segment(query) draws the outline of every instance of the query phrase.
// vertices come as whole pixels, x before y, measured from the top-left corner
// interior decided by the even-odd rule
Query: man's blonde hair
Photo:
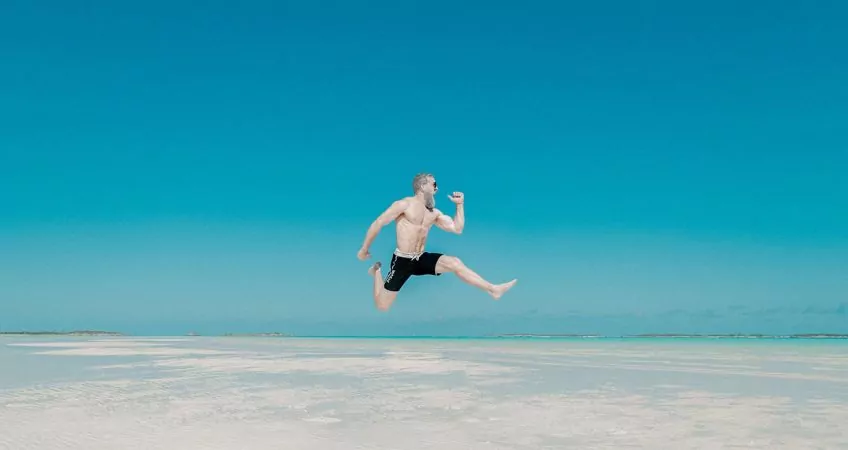
[[[433,178],[433,174],[429,173],[422,172],[415,175],[413,179],[412,185],[414,194],[417,194],[421,187],[426,183],[429,178]]]

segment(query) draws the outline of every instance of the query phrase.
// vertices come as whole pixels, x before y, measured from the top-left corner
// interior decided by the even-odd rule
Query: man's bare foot
[[[375,272],[381,268],[381,264],[378,260],[378,262],[376,262],[368,269],[368,273],[370,276],[374,276]]]
[[[518,279],[514,279],[509,282],[496,285],[493,286],[490,294],[496,301],[507,291],[513,287],[516,283]]]

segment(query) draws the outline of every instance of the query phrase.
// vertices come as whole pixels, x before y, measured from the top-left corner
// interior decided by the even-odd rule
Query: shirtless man
[[[430,228],[434,225],[447,232],[461,234],[464,226],[464,195],[460,192],[455,192],[448,198],[457,205],[454,219],[435,208],[435,195],[438,190],[436,181],[432,174],[422,173],[415,176],[413,180],[413,196],[407,197],[394,201],[369,227],[362,246],[357,255],[359,259],[364,261],[370,257],[369,248],[381,229],[392,221],[396,222],[396,231],[397,247],[392,257],[389,271],[384,281],[381,272],[381,262],[377,262],[368,269],[368,274],[374,278],[373,297],[377,308],[382,311],[387,311],[395,300],[400,289],[411,276],[432,275],[438,276],[446,272],[452,272],[465,282],[486,292],[497,300],[517,282],[517,278],[503,284],[492,284],[467,267],[457,257],[423,251]]]

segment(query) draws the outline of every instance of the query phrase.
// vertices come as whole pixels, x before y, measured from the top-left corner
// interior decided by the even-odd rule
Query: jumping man
[[[376,307],[382,311],[387,311],[395,300],[400,289],[411,276],[432,275],[438,276],[446,272],[455,273],[461,280],[486,292],[497,300],[517,282],[517,278],[503,284],[492,284],[470,269],[458,257],[423,251],[430,228],[434,225],[447,232],[461,234],[464,226],[464,195],[460,192],[453,192],[449,199],[457,205],[454,219],[435,208],[435,195],[438,190],[436,180],[432,174],[422,173],[415,176],[413,180],[413,195],[395,201],[369,227],[363,244],[357,255],[359,259],[364,261],[370,257],[369,249],[380,230],[391,222],[396,222],[396,233],[397,245],[392,257],[388,274],[383,281],[379,260],[368,269],[368,274],[374,278],[373,295]]]

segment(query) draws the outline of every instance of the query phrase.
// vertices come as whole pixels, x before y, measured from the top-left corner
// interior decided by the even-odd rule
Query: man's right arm
[[[366,251],[368,250],[382,227],[386,226],[397,218],[401,214],[405,211],[408,206],[408,202],[405,200],[397,200],[375,219],[369,227],[366,234],[362,249]]]

